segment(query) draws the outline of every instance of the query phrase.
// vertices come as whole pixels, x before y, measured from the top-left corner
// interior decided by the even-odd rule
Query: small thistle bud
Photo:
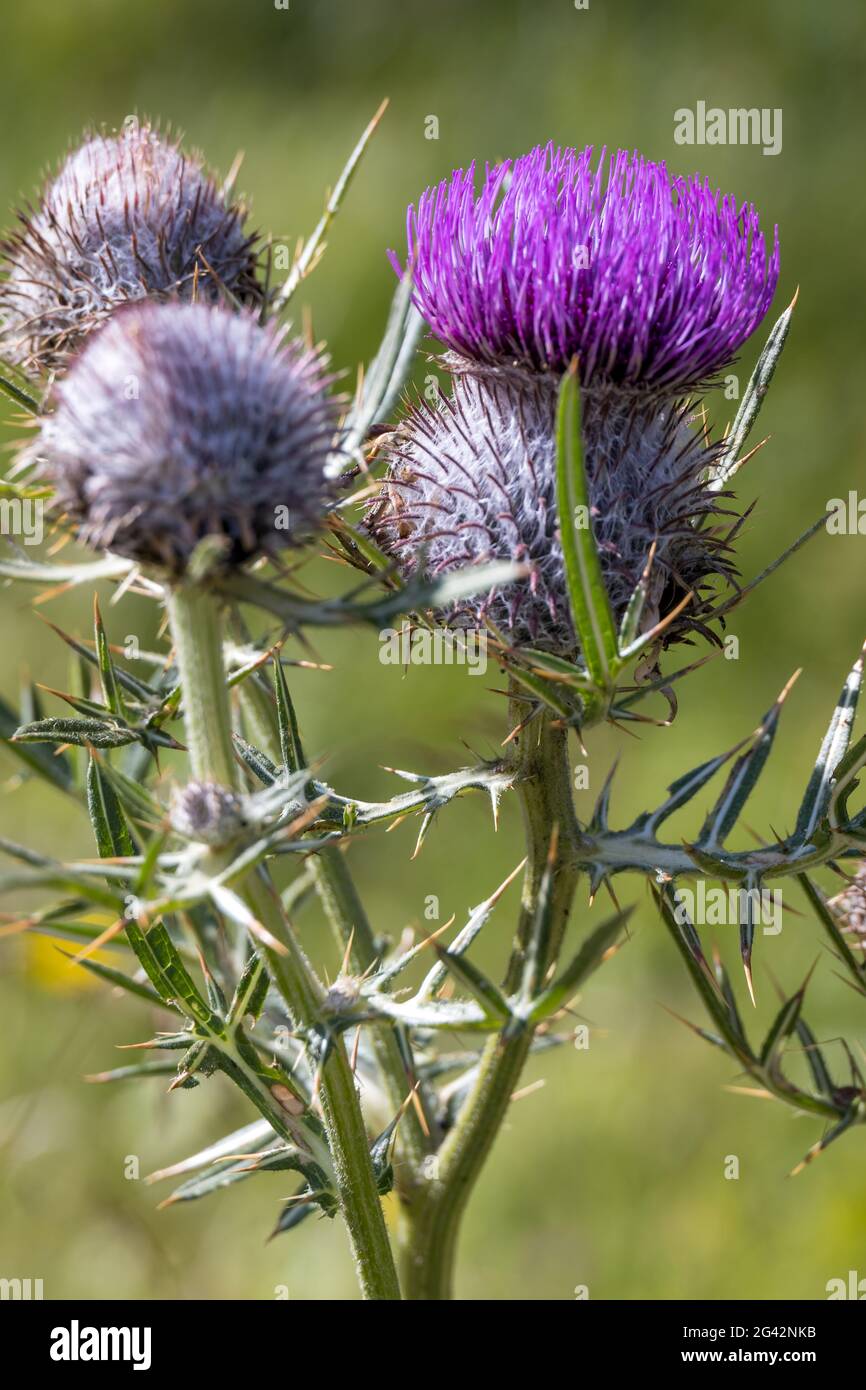
[[[231,843],[244,831],[246,825],[241,799],[230,790],[216,783],[193,781],[173,792],[170,805],[170,820],[173,831],[184,838],[213,847],[221,847]]]
[[[182,575],[200,541],[215,537],[227,566],[302,542],[320,524],[330,497],[326,466],[337,417],[322,356],[247,315],[208,306],[146,303],[121,310],[90,341],[55,389],[55,405],[29,454],[56,490],[56,502],[76,525],[83,542]]]
[[[853,879],[841,892],[831,899],[829,905],[843,930],[851,934],[866,948],[866,862],[860,864]]]
[[[46,188],[37,207],[19,214],[20,228],[1,246],[6,279],[0,294],[1,354],[24,369],[54,369],[62,365],[88,334],[125,301],[168,296],[216,302],[227,289],[242,305],[258,302],[262,296],[256,277],[255,238],[244,233],[244,207],[229,204],[201,163],[147,124],[131,120],[117,136],[94,135],[72,153]]]
[[[328,989],[323,1004],[324,1011],[329,1014],[343,1016],[351,1014],[357,1005],[361,994],[361,985],[359,980],[349,975],[340,973]]]
[[[551,144],[487,170],[480,194],[475,194],[475,165],[426,191],[408,214],[408,244],[417,306],[436,335],[452,350],[473,361],[562,373],[577,354],[584,385],[600,378],[622,384],[689,389],[703,383],[729,361],[767,313],[779,273],[778,235],[768,257],[755,208],[711,189],[707,179],[672,176],[665,166],[620,149],[610,162],[604,182],[605,150],[594,168],[593,149],[558,149]]]
[[[380,547],[398,561],[403,572],[437,576],[491,560],[512,560],[530,567],[529,578],[466,601],[446,616],[451,623],[482,627],[488,616],[516,646],[530,644],[574,660],[578,643],[571,619],[556,503],[555,448],[556,378],[505,373],[455,371],[451,393],[432,405],[421,400],[410,412],[389,450],[389,469],[382,493],[367,513],[367,525]],[[594,530],[612,608],[620,619],[656,543],[643,624],[649,628],[691,589],[698,590],[713,576],[731,571],[722,540],[706,526],[719,500],[701,486],[700,476],[714,456],[687,422],[683,407],[600,386],[583,392],[583,437]],[[669,641],[700,625],[693,605],[667,635]]]

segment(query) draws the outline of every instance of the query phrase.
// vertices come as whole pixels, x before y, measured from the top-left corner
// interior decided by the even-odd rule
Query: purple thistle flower
[[[115,136],[94,135],[71,154],[45,190],[37,208],[19,213],[20,229],[1,246],[5,282],[0,288],[0,319],[3,355],[23,368],[53,369],[62,366],[84,337],[121,304],[151,296],[217,301],[227,290],[244,305],[261,301],[256,275],[255,239],[243,231],[244,208],[229,204],[201,164],[148,125],[133,122]]]
[[[778,234],[769,258],[755,208],[713,190],[701,176],[672,177],[665,166],[624,151],[617,152],[604,179],[605,150],[594,167],[592,150],[559,149],[552,144],[487,169],[481,192],[475,195],[475,164],[425,192],[408,213],[408,268],[413,273],[415,302],[436,335],[449,347],[474,362],[521,365],[536,370],[562,372],[577,353],[583,384],[600,380],[684,390],[705,382],[729,362],[763,318],[772,300],[779,273]]]
[[[301,543],[321,522],[332,490],[325,471],[336,422],[336,403],[328,394],[324,358],[271,327],[261,327],[252,316],[210,306],[150,302],[121,310],[90,340],[55,389],[56,410],[45,419],[32,454],[42,475],[55,483],[57,501],[88,544],[182,574],[197,544],[209,536],[222,541],[224,563],[236,565],[251,557]]]
[[[440,617],[456,625],[481,627],[489,616],[516,646],[529,645],[573,659],[580,654],[569,606],[556,503],[555,472],[555,420],[558,379],[512,369],[456,371],[451,394],[412,408],[387,447],[389,469],[381,494],[368,510],[366,524],[376,541],[406,575],[420,572],[430,578],[493,560],[512,560],[530,566],[530,577],[467,601]],[[716,576],[729,577],[733,571],[724,534],[716,523],[720,497],[704,488],[701,477],[717,453],[688,423],[685,406],[674,401],[664,406],[618,388],[602,386],[583,391],[583,442],[591,499],[592,523],[612,608],[620,618],[656,544],[643,625],[646,631],[692,590],[697,599],[666,632],[666,643],[697,630],[709,635],[702,619],[705,586]]]

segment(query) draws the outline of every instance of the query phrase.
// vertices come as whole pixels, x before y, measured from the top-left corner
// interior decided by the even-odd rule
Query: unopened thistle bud
[[[246,827],[241,799],[237,794],[217,783],[193,781],[173,791],[170,807],[170,821],[173,830],[183,838],[213,847],[223,847],[236,840]]]
[[[859,865],[854,877],[846,887],[830,901],[830,906],[843,930],[849,933],[866,949],[866,861]]]
[[[256,277],[255,238],[244,232],[244,207],[229,202],[200,163],[147,124],[130,121],[117,136],[93,135],[67,158],[56,177],[46,187],[37,206],[19,213],[19,229],[1,246],[5,282],[0,289],[0,354],[26,370],[61,367],[89,333],[121,304],[149,297],[176,297],[214,303],[227,291],[244,305],[260,301],[261,293]]]
[[[211,537],[218,543],[225,566],[302,543],[321,522],[331,497],[326,468],[337,416],[322,356],[270,326],[261,327],[252,316],[200,305],[146,303],[120,310],[90,341],[55,389],[55,405],[30,452],[43,476],[54,484],[56,501],[87,544],[183,575],[198,544]]]

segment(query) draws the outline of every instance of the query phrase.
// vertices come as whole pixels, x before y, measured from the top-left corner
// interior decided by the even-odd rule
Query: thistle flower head
[[[192,781],[173,791],[170,807],[170,821],[173,830],[183,838],[219,848],[230,843],[243,831],[246,825],[241,798],[229,789],[212,782]]]
[[[769,256],[754,207],[713,190],[705,178],[672,176],[664,165],[621,150],[611,159],[604,177],[605,151],[595,164],[591,146],[579,152],[550,145],[487,169],[480,193],[475,192],[475,164],[425,192],[408,213],[408,266],[413,274],[416,304],[435,334],[449,347],[473,361],[494,364],[517,363],[534,370],[563,371],[577,353],[583,382],[603,381],[686,390],[706,381],[733,357],[764,316],[773,297],[779,270],[778,236]]]
[[[335,424],[335,410],[321,356],[247,316],[216,307],[151,302],[122,309],[91,339],[55,389],[56,410],[46,418],[33,449],[41,475],[54,483],[57,503],[76,525],[85,543],[181,574],[201,540],[217,538],[224,563],[235,565],[258,554],[273,553],[306,539],[320,522],[330,499],[326,465]]]
[[[244,208],[229,203],[201,164],[148,125],[130,121],[117,136],[94,135],[73,152],[44,191],[37,207],[20,213],[20,228],[1,247],[6,278],[0,293],[1,353],[23,368],[56,368],[120,304],[151,296],[216,301],[226,289],[244,304],[260,300],[253,238],[244,233]]]
[[[407,574],[420,570],[429,578],[492,560],[513,560],[529,567],[529,577],[461,604],[448,621],[480,627],[488,617],[517,645],[532,645],[574,660],[578,646],[570,611],[557,512],[555,477],[556,379],[515,373],[456,372],[451,394],[413,408],[393,438],[385,487],[368,512],[367,524],[377,542]],[[621,619],[655,543],[643,628],[648,629],[690,591],[699,592],[712,575],[731,573],[724,543],[710,523],[719,498],[702,487],[701,475],[715,454],[688,423],[683,405],[656,403],[614,388],[599,387],[583,392],[583,446],[589,485],[593,527],[612,608]],[[700,626],[698,601],[666,632],[668,642]]]

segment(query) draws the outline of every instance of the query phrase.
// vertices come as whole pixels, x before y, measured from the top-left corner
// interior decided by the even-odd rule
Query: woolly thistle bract
[[[337,418],[323,357],[270,326],[262,328],[254,318],[217,307],[149,303],[120,310],[88,344],[55,389],[55,405],[30,452],[41,475],[54,483],[57,501],[86,544],[182,574],[199,542],[216,537],[226,564],[235,565],[263,553],[274,554],[309,537],[321,522],[330,500],[326,466]]]
[[[244,207],[230,203],[198,160],[149,125],[130,120],[116,136],[93,135],[69,155],[56,177],[47,185],[36,208],[19,213],[20,227],[1,247],[7,282],[3,285],[0,352],[23,369],[52,369],[62,366],[86,336],[121,304],[152,296],[214,302],[227,292],[244,305],[260,301],[261,291],[256,278],[255,238],[244,231]]]
[[[383,492],[368,512],[368,524],[378,542],[408,574],[421,567],[430,577],[452,572],[474,563],[510,559],[529,567],[527,579],[463,602],[448,618],[477,625],[489,618],[517,645],[537,646],[573,660],[578,646],[569,609],[555,493],[555,426],[557,379],[513,373],[455,370],[451,393],[413,407],[389,447],[389,472]],[[655,544],[644,622],[650,628],[689,591],[699,592],[714,577],[732,571],[722,528],[713,522],[720,500],[702,486],[701,477],[715,454],[689,424],[685,407],[602,387],[584,391],[583,438],[592,503],[591,519],[613,612],[621,618]],[[699,600],[667,635],[670,640],[701,627]]]

